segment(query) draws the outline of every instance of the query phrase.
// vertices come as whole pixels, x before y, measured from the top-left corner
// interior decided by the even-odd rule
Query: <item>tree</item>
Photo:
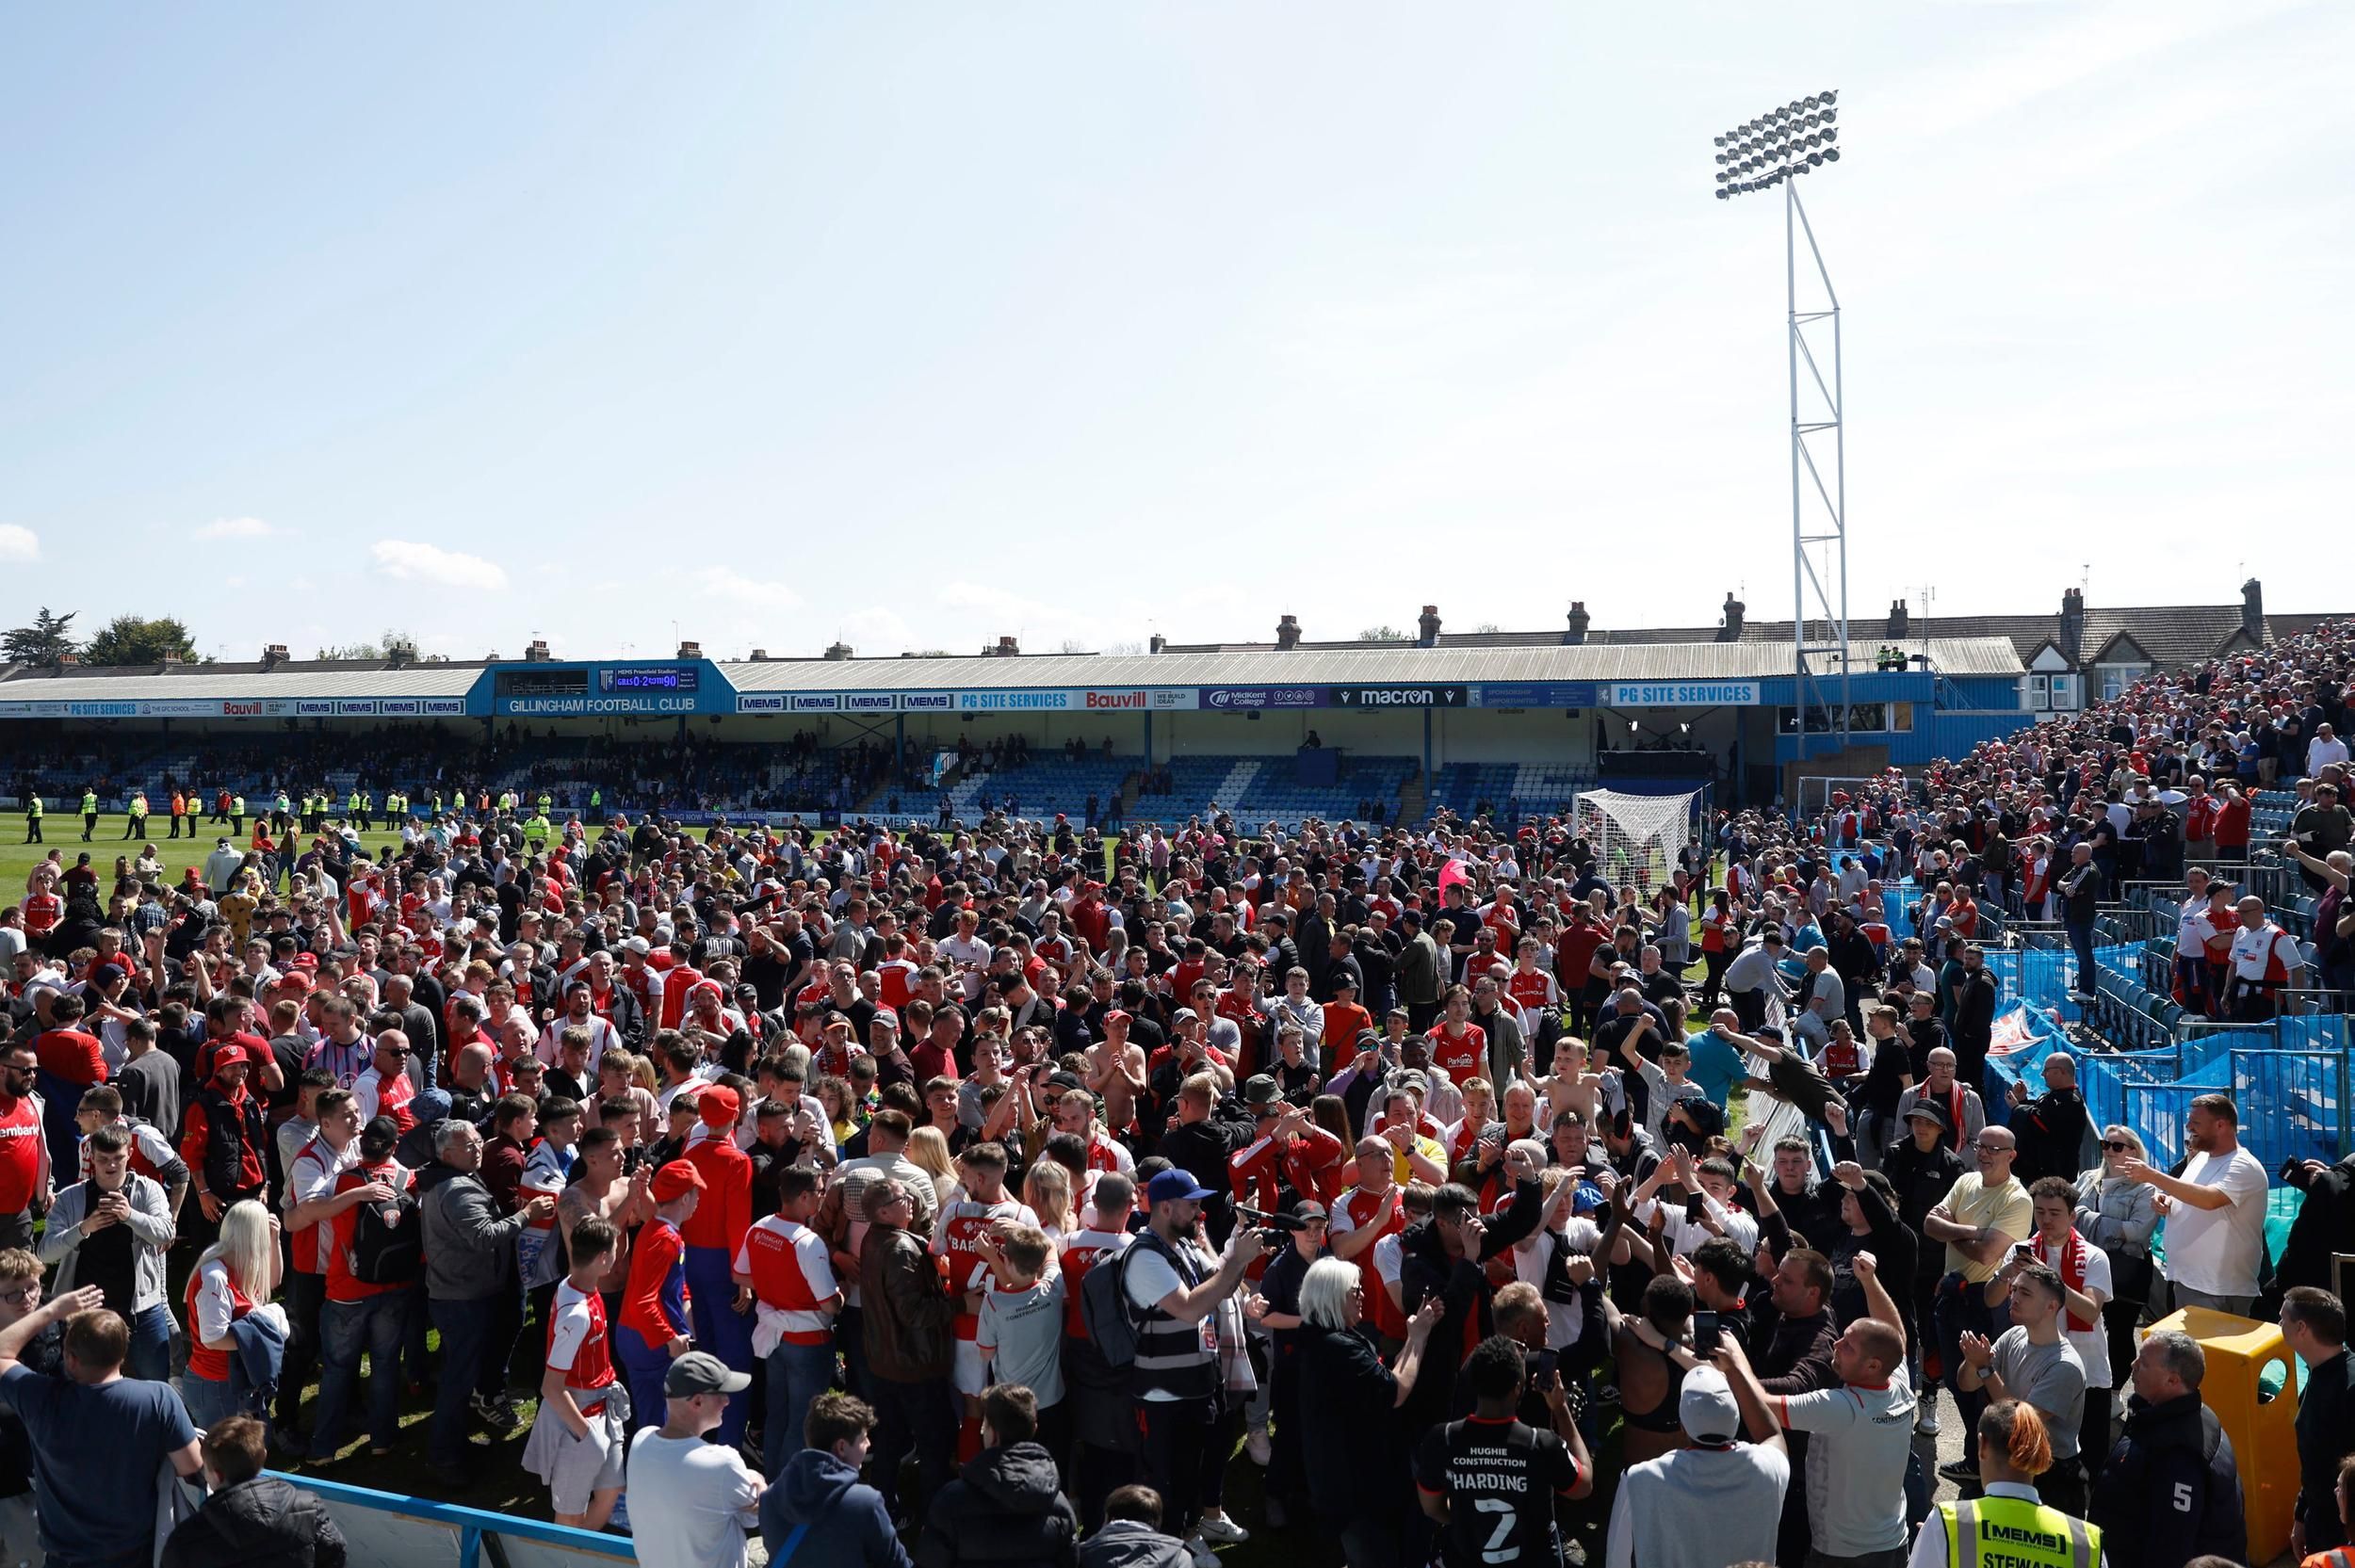
[[[1356,639],[1363,642],[1399,641],[1407,640],[1407,634],[1397,628],[1385,624],[1362,628],[1356,635]]]
[[[415,639],[405,632],[396,628],[385,628],[378,639],[319,648],[317,656],[322,660],[331,659],[374,661],[389,659],[395,647],[406,647],[414,656]]]
[[[56,667],[66,656],[79,652],[69,629],[78,611],[55,616],[45,606],[40,609],[34,625],[9,630],[0,636],[0,653],[9,661],[42,667]]]
[[[162,664],[170,655],[192,663],[197,656],[193,641],[185,624],[175,617],[150,619],[120,614],[93,638],[83,655],[85,662],[93,666],[123,666]]]

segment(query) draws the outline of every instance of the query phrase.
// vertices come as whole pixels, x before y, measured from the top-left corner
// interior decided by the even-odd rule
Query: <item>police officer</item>
[[[85,827],[81,841],[91,842],[99,815],[98,798],[93,789],[86,787],[81,803]]]
[[[2035,1408],[2020,1400],[2001,1400],[1987,1407],[1976,1422],[1977,1462],[1983,1496],[1940,1503],[1917,1536],[1908,1568],[2102,1568],[2101,1530],[2085,1521],[2041,1504],[2034,1482],[2053,1463],[2048,1433]]]
[[[25,808],[26,832],[24,843],[30,844],[45,842],[42,831],[42,819],[45,808],[41,798],[37,793],[27,797]]]

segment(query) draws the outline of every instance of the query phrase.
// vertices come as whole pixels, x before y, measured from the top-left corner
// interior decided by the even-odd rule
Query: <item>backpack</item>
[[[413,1283],[422,1277],[424,1261],[420,1209],[414,1191],[404,1189],[391,1205],[365,1204],[355,1207],[349,1264],[353,1278],[361,1283],[382,1285]],[[389,1222],[383,1218],[387,1206],[395,1216]]]
[[[1133,1364],[1138,1337],[1125,1300],[1125,1265],[1137,1244],[1133,1241],[1116,1253],[1089,1267],[1080,1283],[1081,1317],[1088,1334],[1107,1364],[1117,1369],[1126,1369]]]

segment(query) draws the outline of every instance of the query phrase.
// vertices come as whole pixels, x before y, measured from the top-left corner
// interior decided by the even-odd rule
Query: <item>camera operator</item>
[[[2297,1188],[2304,1195],[2269,1284],[2255,1308],[2255,1315],[2268,1320],[2277,1316],[2287,1290],[2300,1285],[2336,1291],[2332,1254],[2355,1252],[2355,1153],[2329,1165],[2314,1159],[2286,1159],[2276,1173],[2281,1183]]]

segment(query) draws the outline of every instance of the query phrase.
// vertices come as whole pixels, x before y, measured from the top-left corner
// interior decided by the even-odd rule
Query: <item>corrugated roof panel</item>
[[[1791,672],[1792,655],[1788,643],[1704,643],[1543,647],[1264,651],[1116,655],[1065,655],[988,658],[820,660],[722,664],[723,671],[746,691],[811,691],[1314,685],[1767,678]],[[2022,668],[2010,643],[2002,638],[1933,639],[1929,650],[1937,669],[1953,675],[2019,674]],[[1856,656],[1868,669],[1876,648],[1857,642]]]
[[[0,683],[0,697],[11,701],[56,702],[184,699],[448,697],[468,695],[482,671],[479,667],[449,668],[422,664],[401,671],[251,672],[195,672],[144,676],[21,678]]]

